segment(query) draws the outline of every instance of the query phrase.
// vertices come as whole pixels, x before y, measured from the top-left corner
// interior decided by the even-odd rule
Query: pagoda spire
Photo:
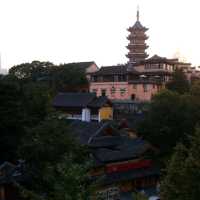
[[[137,21],[139,21],[139,4],[137,7]]]

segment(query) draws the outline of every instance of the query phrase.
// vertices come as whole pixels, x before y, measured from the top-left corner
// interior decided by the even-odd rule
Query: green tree
[[[25,117],[26,127],[34,126],[36,125],[47,117],[53,110],[51,107],[52,93],[50,89],[45,85],[41,84],[37,82],[30,82],[25,84],[24,83],[21,87],[23,92],[22,100],[23,108],[25,112]]]
[[[57,66],[49,62],[46,62],[34,61],[30,63],[24,63],[13,67],[9,70],[9,74],[10,74],[16,77],[21,80],[23,80],[24,84],[32,82],[36,82],[43,83],[43,85],[45,85],[50,89],[55,92],[62,91],[76,91],[81,89],[82,88],[84,89],[88,87],[88,82],[86,78],[85,69],[86,68],[82,68],[78,63],[64,64],[62,64]]]
[[[189,92],[189,90],[190,86],[188,81],[182,69],[178,69],[178,67],[173,74],[172,76],[172,80],[166,84],[166,88],[170,90],[175,91],[181,94],[183,94],[187,92]]]
[[[16,161],[19,158],[16,153],[21,143],[21,139],[27,134],[27,130],[32,127],[35,126],[43,120],[49,115],[51,109],[50,106],[50,94],[47,88],[37,83],[28,83],[24,84],[21,80],[12,75],[8,75],[3,77],[0,81],[0,93],[1,91],[0,100],[0,135],[0,151],[1,153],[0,160]]]
[[[190,92],[181,95],[181,94],[168,90],[164,90],[159,93],[153,97],[152,101],[150,104],[149,109],[147,113],[143,122],[139,124],[138,128],[138,132],[148,140],[155,145],[159,146],[162,150],[167,151],[171,151],[176,144],[178,142],[186,140],[188,135],[192,135],[195,130],[195,126],[200,120],[200,97],[198,93],[197,85],[192,86]]]
[[[87,88],[88,86],[88,82],[86,78],[85,72],[86,71],[75,64],[71,63],[73,64],[63,64],[57,67],[56,70],[55,70],[52,78],[54,87],[56,87],[57,90],[66,91],[76,91],[81,89],[79,88]]]
[[[84,199],[88,192],[87,171],[89,166],[88,157],[88,153],[87,149],[81,146],[74,141],[70,136],[70,131],[65,121],[54,119],[47,119],[36,127],[31,129],[28,135],[23,139],[23,144],[20,148],[20,157],[26,160],[27,170],[29,173],[29,179],[28,184],[24,185],[22,190],[24,197],[29,198],[32,200],[39,199],[72,200]]]
[[[148,113],[147,113],[143,122],[139,124],[138,128],[138,132],[148,140],[155,145],[159,146],[162,149],[171,149],[174,145],[175,147],[176,143],[179,139],[184,133],[182,126],[183,117],[182,113],[181,100],[180,95],[174,92],[167,90],[163,90],[158,94],[153,97]]]
[[[200,130],[198,127],[193,137],[190,139],[190,143],[188,147],[187,148],[184,146],[180,144],[176,147],[175,152],[170,161],[166,171],[167,173],[161,185],[161,198],[164,200],[197,200],[199,199],[200,191],[200,186],[199,182],[200,174],[199,170],[200,164]]]
[[[200,99],[200,81],[198,81],[200,80],[196,81],[193,83],[192,84],[192,85],[190,89],[190,94],[196,97],[199,97]]]
[[[19,84],[14,77],[8,76],[4,76],[0,81],[0,115],[0,151],[1,153],[0,160],[4,161],[5,160],[11,161],[15,160],[16,156],[16,151],[20,142],[21,137],[22,137],[25,132],[24,127],[24,113],[23,109],[22,100],[23,93]]]
[[[48,75],[48,71],[54,66],[52,63],[48,62],[33,61],[30,63],[23,63],[19,65],[14,66],[9,70],[9,74],[13,75],[20,79],[31,80],[35,81]]]

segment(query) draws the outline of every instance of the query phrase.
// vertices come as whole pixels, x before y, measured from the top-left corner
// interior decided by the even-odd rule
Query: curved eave
[[[126,48],[131,49],[145,49],[149,48],[149,46],[145,44],[128,44],[128,46],[126,46]]]
[[[141,31],[144,31],[145,32],[149,30],[148,28],[144,27],[136,27],[132,26],[134,27],[129,27],[127,30],[130,32],[139,31],[137,30]]]
[[[134,53],[130,54],[130,53],[125,56],[128,58],[139,58],[144,59],[148,57],[149,55],[145,53],[146,54],[142,53],[144,54],[136,53]]]
[[[146,40],[150,37],[145,35],[143,36],[133,35],[129,34],[131,35],[127,36],[128,41],[129,40],[134,39],[142,40]]]

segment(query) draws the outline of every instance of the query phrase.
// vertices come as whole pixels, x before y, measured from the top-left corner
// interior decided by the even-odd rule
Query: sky
[[[185,61],[190,62],[194,65],[200,65],[200,56],[199,52],[200,40],[200,26],[199,22],[200,16],[200,0],[0,0],[0,42],[1,66],[8,69],[13,66],[18,64],[35,60],[48,61],[58,64],[63,63],[87,61],[95,61],[98,66],[104,66],[125,63],[128,61],[126,57],[128,41],[126,38],[128,34],[127,28],[131,26],[135,23],[136,17],[137,5],[139,5],[140,11],[140,20],[143,25],[150,29],[146,32],[149,37],[147,43],[149,46],[147,53],[151,56],[155,54],[166,57],[180,56]]]

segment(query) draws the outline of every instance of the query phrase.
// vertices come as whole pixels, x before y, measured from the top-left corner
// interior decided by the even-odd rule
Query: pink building
[[[150,101],[153,95],[157,93],[160,90],[165,87],[166,82],[170,80],[172,74],[176,68],[182,68],[187,74],[189,79],[192,75],[192,71],[189,75],[188,70],[193,68],[190,68],[190,63],[179,62],[178,59],[169,59],[155,55],[147,60],[146,50],[148,47],[145,42],[148,38],[146,34],[147,28],[142,25],[139,20],[139,11],[137,11],[137,20],[133,26],[128,29],[130,33],[128,37],[129,43],[127,47],[129,51],[127,55],[129,61],[127,64],[114,66],[102,67],[96,71],[90,74],[90,92],[95,92],[97,96],[106,95],[109,99],[120,100],[148,101]]]

